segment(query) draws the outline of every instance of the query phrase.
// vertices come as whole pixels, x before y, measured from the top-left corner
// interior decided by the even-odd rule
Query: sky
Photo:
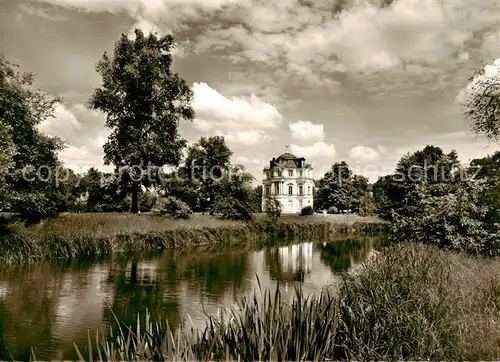
[[[132,34],[133,28],[173,35],[178,44],[175,50],[173,67],[193,88],[196,120],[180,124],[181,136],[194,143],[202,136],[223,135],[234,154],[232,162],[243,164],[260,181],[263,167],[289,145],[292,152],[312,163],[317,178],[321,177],[334,162],[345,160],[354,171],[375,181],[378,176],[390,173],[402,155],[431,144],[441,147],[447,152],[455,148],[462,163],[492,153],[499,147],[469,133],[469,125],[462,115],[457,99],[476,71],[500,57],[500,2],[487,0],[273,0],[1,0],[0,5],[0,51],[23,70],[36,73],[36,87],[64,99],[55,110],[54,116],[41,124],[41,131],[67,139],[68,147],[60,154],[66,165],[77,170],[103,166],[102,146],[109,132],[104,126],[105,115],[85,107],[94,87],[101,85],[94,66],[105,51],[111,51],[121,33]]]

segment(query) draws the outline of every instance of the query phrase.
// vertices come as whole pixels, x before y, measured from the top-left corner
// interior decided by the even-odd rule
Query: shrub
[[[243,202],[233,197],[221,197],[216,199],[214,205],[212,209],[213,213],[220,215],[223,219],[232,220],[243,220],[247,221],[252,220],[252,214],[251,210],[253,205],[247,205]]]
[[[282,206],[279,200],[278,201],[275,197],[271,197],[267,200],[266,207],[266,213],[273,223],[276,223],[281,215],[282,211]]]
[[[329,208],[328,207],[327,213],[330,214],[338,214],[339,212],[338,208],[334,206],[333,206]]]
[[[151,211],[155,204],[157,200],[157,196],[152,194],[151,192],[146,192],[142,194],[141,195],[139,201],[139,210],[142,212],[147,212]]]
[[[38,223],[44,219],[49,218],[57,217],[59,213],[58,208],[58,202],[57,195],[51,195],[41,192],[31,192],[29,193],[20,193],[16,195],[13,203],[14,207],[13,211],[17,212],[20,219],[29,225]]]
[[[302,216],[313,215],[314,213],[314,208],[313,210],[312,206],[309,205],[302,208],[300,214]]]
[[[371,216],[375,214],[376,212],[376,206],[373,197],[367,196],[363,196],[360,200],[358,215],[363,216]]]
[[[186,203],[174,197],[170,197],[166,198],[158,198],[152,212],[161,215],[170,215],[175,218],[180,219],[187,219],[191,217],[192,211]]]
[[[390,230],[392,239],[396,241],[405,240],[412,240],[476,254],[491,255],[500,255],[500,230],[496,222],[498,216],[493,208],[481,201],[486,188],[483,180],[462,180],[451,186],[447,195],[433,196],[434,191],[429,185],[421,190],[422,198],[415,205],[410,215],[401,215],[395,214]]]

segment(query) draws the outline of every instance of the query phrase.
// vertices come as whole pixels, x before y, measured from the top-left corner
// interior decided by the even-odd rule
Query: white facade
[[[283,213],[299,213],[303,207],[309,206],[313,206],[313,193],[314,187],[313,170],[311,165],[305,163],[305,158],[296,156],[287,152],[271,160],[269,166],[263,169],[263,173],[264,177],[262,191],[262,210],[264,213],[267,209],[267,201],[269,197],[273,196],[280,201]]]

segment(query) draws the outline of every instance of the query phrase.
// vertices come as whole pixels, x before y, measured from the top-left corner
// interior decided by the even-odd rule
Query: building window
[[[269,179],[269,175],[270,177],[269,172],[266,172],[265,175],[266,175],[266,179]]]
[[[299,185],[299,195],[303,195],[303,185]]]
[[[288,173],[289,177],[293,177],[293,170],[289,170]]]
[[[302,204],[303,206],[302,200],[299,200],[299,208],[302,209]]]
[[[303,175],[303,171],[301,170],[299,170],[299,176],[302,177]]]
[[[289,195],[293,195],[293,185],[289,185],[288,188],[288,193]]]
[[[279,184],[277,183],[275,183],[275,194],[279,194]]]
[[[269,196],[270,194],[270,188],[271,187],[267,186],[265,188],[265,196]]]
[[[311,192],[311,186],[308,186],[308,194],[312,193]]]
[[[278,177],[282,177],[282,171],[280,170],[278,170]]]

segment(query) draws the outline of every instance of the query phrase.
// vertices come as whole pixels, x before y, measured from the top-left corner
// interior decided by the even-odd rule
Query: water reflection
[[[135,326],[137,315],[149,310],[153,314],[167,317],[171,326],[177,327],[186,315],[190,315],[196,327],[202,327],[205,322],[205,313],[214,313],[225,303],[235,299],[237,295],[255,288],[255,274],[263,287],[274,287],[278,281],[284,285],[285,295],[293,296],[293,285],[300,282],[305,292],[316,292],[332,281],[339,270],[346,270],[362,261],[372,249],[378,247],[380,239],[368,238],[361,240],[337,241],[323,244],[309,243],[264,249],[250,252],[241,250],[213,253],[201,250],[188,252],[168,251],[162,255],[145,259],[125,259],[117,258],[91,263],[51,263],[23,266],[4,267],[0,269],[0,359],[28,360],[33,346],[38,359],[75,359],[73,341],[82,347],[86,344],[88,330],[93,335],[102,327],[104,332],[116,319]]]

